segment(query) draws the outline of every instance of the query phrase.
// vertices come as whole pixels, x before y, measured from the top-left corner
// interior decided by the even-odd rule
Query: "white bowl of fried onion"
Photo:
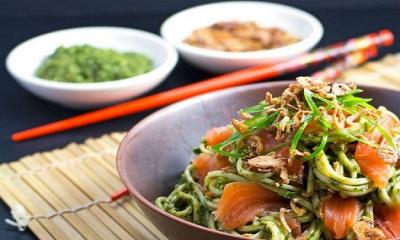
[[[304,11],[284,5],[265,2],[242,2],[222,2],[202,5],[187,9],[177,13],[168,18],[161,26],[161,35],[168,41],[176,47],[184,59],[195,66],[206,70],[210,72],[217,72],[219,73],[231,71],[262,64],[274,64],[292,58],[308,51],[314,47],[319,41],[323,34],[323,28],[321,24],[315,17]],[[300,39],[298,42],[276,48],[253,51],[223,51],[195,46],[186,43],[185,40],[189,36],[196,30],[221,22],[233,22],[253,22],[261,27],[281,29],[296,36]]]

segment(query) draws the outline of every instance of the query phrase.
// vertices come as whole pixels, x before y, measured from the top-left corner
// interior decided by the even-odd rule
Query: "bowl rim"
[[[280,81],[267,82],[238,86],[215,91],[197,96],[172,104],[157,111],[147,116],[132,127],[124,137],[118,148],[116,166],[117,164],[117,170],[123,183],[127,188],[131,196],[142,204],[156,213],[171,221],[185,225],[217,236],[234,237],[237,239],[247,239],[249,238],[240,237],[227,233],[208,228],[179,218],[160,209],[152,202],[143,197],[131,182],[127,181],[127,173],[122,166],[124,161],[121,156],[121,150],[128,142],[130,138],[129,136],[133,135],[140,131],[145,126],[149,123],[156,121],[159,117],[172,111],[177,111],[188,106],[199,103],[200,101],[204,101],[217,95],[222,96],[255,89],[263,88],[267,89],[271,87],[283,87],[295,81],[292,80],[284,80]],[[390,89],[384,87],[363,85],[361,83],[360,88],[379,89],[394,93],[400,93],[400,90]]]
[[[319,42],[323,36],[324,30],[320,21],[313,15],[303,10],[287,5],[269,2],[253,1],[226,1],[222,2],[210,3],[187,8],[174,14],[167,18],[162,24],[160,28],[160,35],[178,49],[179,51],[191,53],[197,55],[205,56],[214,58],[233,59],[259,59],[290,56],[293,55],[293,52],[300,52],[306,49],[308,50]],[[289,45],[278,48],[254,51],[242,52],[229,52],[203,48],[190,45],[181,41],[174,41],[168,38],[168,29],[172,27],[172,23],[176,17],[191,11],[200,9],[206,7],[222,5],[239,5],[237,4],[260,5],[271,6],[282,10],[302,18],[311,25],[312,29],[311,33],[300,41]]]
[[[69,28],[57,30],[42,34],[26,40],[14,47],[8,54],[6,58],[5,65],[7,70],[16,80],[41,87],[53,89],[81,91],[111,90],[126,87],[138,86],[154,82],[158,76],[165,76],[175,67],[178,61],[178,54],[176,49],[172,45],[156,34],[142,30],[124,27],[106,26],[85,26],[83,27]],[[61,82],[48,80],[37,77],[34,75],[28,76],[19,72],[16,68],[13,59],[15,52],[29,44],[33,41],[37,41],[41,39],[50,37],[53,35],[65,33],[66,34],[72,34],[75,32],[86,31],[84,30],[95,31],[103,31],[107,34],[112,34],[116,32],[126,33],[132,35],[132,38],[140,37],[159,45],[166,51],[166,59],[159,66],[154,68],[148,72],[143,74],[123,79],[111,80],[102,82],[84,83]],[[83,41],[82,44],[86,44]]]

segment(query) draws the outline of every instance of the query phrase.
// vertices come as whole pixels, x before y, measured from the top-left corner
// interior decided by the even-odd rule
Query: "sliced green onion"
[[[389,133],[379,124],[376,125],[376,126],[380,133],[385,139],[388,143],[395,151],[397,154],[398,150],[397,152],[397,147]]]
[[[309,160],[315,158],[324,148],[325,147],[328,140],[328,128],[324,127],[323,128],[323,136],[322,136],[320,145],[315,149],[315,151],[308,156],[307,155],[306,160]]]
[[[262,113],[257,114],[252,118],[247,120],[243,123],[248,129],[250,131],[257,129],[263,128],[267,126],[272,124],[275,120],[278,114],[278,112],[275,112],[269,115],[266,115]]]
[[[323,125],[329,129],[332,129],[333,127],[331,123],[323,116],[321,116],[323,115],[319,116],[319,120]]]
[[[340,96],[341,97],[349,95],[356,95],[356,94],[364,92],[362,89],[357,88],[345,94]]]
[[[333,103],[331,103],[333,102],[329,100],[320,96],[320,95],[314,93],[313,92],[312,97],[321,101],[327,104],[327,108],[330,109],[334,107]]]
[[[267,126],[272,124],[275,120],[279,112],[275,112],[269,115],[265,115],[261,113],[260,114],[256,114],[253,118],[247,120],[243,123],[247,128],[248,126],[249,133],[254,130],[257,129],[263,128]],[[227,152],[222,149],[231,144],[248,134],[242,134],[236,131],[231,135],[231,137],[230,138],[212,147],[213,151],[222,155],[232,157],[241,157],[242,155],[238,153],[228,152]]]
[[[338,129],[340,130],[335,131],[339,134],[349,138],[355,141],[363,143],[376,148],[377,146],[376,144],[369,141],[355,136],[347,131],[348,130],[342,129]]]
[[[330,122],[325,118],[319,110],[314,101],[312,100],[313,94],[310,90],[306,89],[304,89],[304,95],[305,99],[311,110],[313,115],[319,117],[319,121],[326,127],[330,129],[332,128],[332,126]]]
[[[226,156],[231,157],[241,157],[241,154],[228,152],[223,150],[225,147],[235,142],[241,138],[242,136],[243,135],[238,132],[234,132],[229,139],[226,140],[212,147],[212,150],[216,153]]]
[[[261,101],[259,104],[254,106],[239,110],[241,111],[239,112],[248,113],[257,113],[263,111],[267,105],[268,104],[264,101]]]
[[[291,143],[290,149],[290,153],[291,152],[296,149],[299,141],[305,129],[309,123],[312,119],[310,115],[306,116],[304,122],[299,128],[295,134]]]
[[[312,99],[312,92],[309,90],[308,89],[304,89],[304,95],[305,99],[311,110],[314,116],[320,116],[321,114],[318,108]]]
[[[374,107],[367,103],[373,100],[370,98],[364,98],[358,97],[351,95],[346,95],[346,96],[342,98],[338,98],[339,103],[345,107],[350,107],[358,105],[367,108],[372,108]]]

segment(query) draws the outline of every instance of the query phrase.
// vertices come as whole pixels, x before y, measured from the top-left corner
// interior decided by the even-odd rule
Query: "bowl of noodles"
[[[400,123],[397,116],[400,112],[396,106],[400,98],[400,92],[374,87],[360,87],[350,83],[329,83],[301,76],[295,81],[274,82],[243,86],[199,96],[167,107],[149,116],[130,130],[120,146],[117,159],[118,171],[123,181],[144,212],[161,232],[171,239],[274,239],[400,239],[400,167],[398,163],[398,148],[400,144]]]

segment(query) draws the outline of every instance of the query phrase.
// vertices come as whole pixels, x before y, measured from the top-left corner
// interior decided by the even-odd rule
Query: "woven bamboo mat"
[[[10,208],[18,204],[22,204],[33,218],[28,226],[39,239],[61,239],[65,240],[94,239],[134,239],[141,240],[166,239],[146,218],[133,200],[128,197],[112,203],[103,202],[112,193],[124,187],[117,174],[115,158],[118,145],[124,135],[123,133],[115,133],[95,139],[87,139],[84,144],[72,143],[62,149],[57,149],[50,152],[37,153],[23,158],[15,162],[0,165],[0,196]],[[93,202],[102,202],[74,212],[61,214],[48,218],[35,218],[35,216],[49,215],[69,209],[79,208]]]
[[[377,86],[400,90],[400,53],[395,54],[391,54],[387,55],[382,59],[368,62],[362,66],[352,69],[348,70],[341,75],[340,79],[352,81],[358,84]]]

